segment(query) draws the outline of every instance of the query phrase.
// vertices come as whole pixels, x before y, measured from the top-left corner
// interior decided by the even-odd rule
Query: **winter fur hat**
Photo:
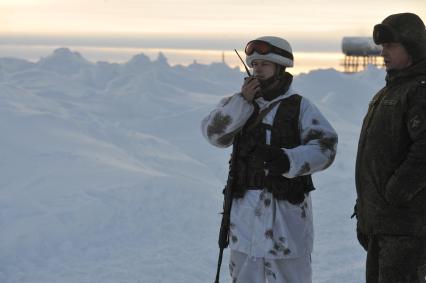
[[[382,23],[375,26],[373,33],[373,38],[376,44],[380,44],[392,42],[398,42],[402,44],[413,59],[414,62],[424,58],[426,58],[426,33],[425,26],[420,17],[412,13],[400,13],[391,15],[384,19]]]
[[[293,67],[293,62],[294,64],[292,49],[288,41],[282,38],[273,36],[264,36],[255,39],[254,41],[263,41],[275,47],[284,51],[285,55],[279,54],[272,52],[265,54],[260,54],[255,51],[251,54],[246,56],[246,62],[251,68],[253,60],[265,60],[270,61],[282,66],[287,67]]]

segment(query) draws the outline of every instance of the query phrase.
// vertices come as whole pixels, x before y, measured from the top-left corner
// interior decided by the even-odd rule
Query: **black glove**
[[[293,183],[287,178],[281,175],[269,175],[265,180],[265,187],[267,187],[269,191],[273,193],[275,198],[282,200],[286,200],[292,204],[297,205],[303,202],[305,198],[305,186],[300,183]],[[277,193],[277,195],[274,194]]]
[[[264,160],[265,164],[264,168],[268,170],[270,175],[280,175],[289,171],[290,164],[288,156],[285,153],[281,148],[269,145],[259,145],[254,150],[253,154],[257,159]]]
[[[297,205],[303,202],[305,198],[305,195],[303,191],[299,190],[294,190],[289,193],[287,200],[291,203],[295,205]]]

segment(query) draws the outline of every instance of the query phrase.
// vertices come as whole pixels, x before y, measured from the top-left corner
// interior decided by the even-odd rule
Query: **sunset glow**
[[[224,51],[228,65],[236,66],[240,64],[232,52],[233,48],[242,49],[247,41],[263,35],[275,35],[288,39],[297,55],[294,73],[303,72],[310,69],[331,67],[339,69],[341,58],[341,41],[344,36],[371,36],[373,26],[390,14],[404,12],[413,12],[426,20],[426,0],[381,0],[377,1],[363,0],[352,1],[330,0],[285,1],[281,0],[156,0],[19,0],[0,0],[0,57],[16,57],[35,60],[48,55],[57,47],[68,47],[85,55],[91,60],[125,61],[141,51],[154,58],[160,50],[168,57],[171,64],[189,64],[195,60],[201,63],[219,62]]]
[[[195,35],[244,34],[277,33],[295,37],[306,37],[322,35],[326,37],[340,36],[346,34],[370,35],[372,26],[390,13],[410,11],[419,14],[422,18],[426,18],[426,5],[424,0],[366,1],[340,1],[336,0],[326,1],[313,0],[309,1],[253,0],[214,1],[202,0],[188,0],[174,1],[168,0],[148,1],[126,0],[94,0],[90,1],[78,0],[2,0],[0,4],[0,34],[56,34],[60,35],[73,34],[191,34]]]

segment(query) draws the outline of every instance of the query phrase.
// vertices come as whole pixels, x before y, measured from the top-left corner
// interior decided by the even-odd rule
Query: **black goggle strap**
[[[256,43],[264,44],[268,46],[269,47],[269,51],[265,53],[259,53],[261,54],[274,53],[280,55],[289,59],[294,60],[293,55],[289,52],[285,50],[272,45],[269,43],[265,41],[258,40],[254,40],[247,43],[245,50],[246,55],[250,55],[254,53],[256,50]],[[247,50],[249,47],[249,45],[253,45],[250,49],[251,52],[247,52]]]

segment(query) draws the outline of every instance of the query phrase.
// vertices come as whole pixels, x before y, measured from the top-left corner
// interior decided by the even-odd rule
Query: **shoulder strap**
[[[251,124],[247,127],[248,132],[258,125],[269,112],[279,103],[283,100],[287,99],[285,98],[276,101],[272,103],[266,108],[262,110],[256,118],[256,120]]]

